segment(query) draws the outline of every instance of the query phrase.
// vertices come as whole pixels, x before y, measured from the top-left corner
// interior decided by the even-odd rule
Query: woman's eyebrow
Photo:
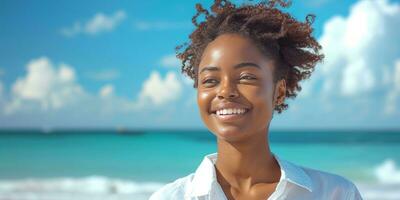
[[[202,68],[200,72],[198,73],[200,74],[205,71],[218,71],[221,69],[219,67],[211,66],[207,66],[203,68]]]
[[[236,69],[244,67],[255,67],[259,69],[260,69],[262,68],[258,65],[254,63],[248,62],[243,62],[245,63],[240,63],[234,66],[235,70]]]
[[[246,67],[254,67],[260,69],[262,68],[258,65],[254,63],[248,62],[243,62],[245,63],[240,63],[234,66],[235,69]],[[213,66],[207,66],[203,68],[202,68],[200,72],[201,73],[205,71],[219,71],[220,69],[219,67]]]

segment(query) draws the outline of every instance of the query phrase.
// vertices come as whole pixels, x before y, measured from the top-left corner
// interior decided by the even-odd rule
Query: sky
[[[195,13],[195,4],[199,2],[193,0],[105,1],[63,1],[41,0],[34,1],[12,0],[0,0],[0,128],[118,128],[141,129],[205,129],[198,112],[196,98],[196,91],[192,86],[192,81],[180,73],[180,63],[175,57],[175,47],[188,41],[188,36],[195,29],[190,20]],[[333,129],[400,129],[400,0],[349,0],[343,1],[323,0],[294,1],[290,8],[284,10],[304,22],[306,14],[311,13],[317,16],[314,26],[314,35],[322,45],[325,58],[324,63],[318,64],[310,79],[301,83],[303,89],[295,99],[288,100],[289,109],[280,114],[275,113],[270,129]],[[207,9],[212,4],[212,0],[200,1]],[[246,1],[235,0],[238,5]]]

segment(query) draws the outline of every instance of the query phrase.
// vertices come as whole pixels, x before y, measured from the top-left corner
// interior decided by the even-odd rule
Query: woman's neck
[[[228,141],[218,139],[218,156],[216,166],[218,182],[223,186],[228,186],[243,190],[249,190],[254,184],[261,183],[273,183],[279,181],[281,175],[279,165],[271,153],[269,146],[267,130],[262,133],[258,133],[253,137],[247,139],[249,140],[238,142],[226,142]]]

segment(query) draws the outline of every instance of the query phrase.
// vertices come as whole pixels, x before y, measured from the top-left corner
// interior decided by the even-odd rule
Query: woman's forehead
[[[255,43],[251,40],[245,37],[241,36],[237,34],[225,34],[218,37],[213,41],[209,43],[203,53],[200,63],[199,67],[201,68],[207,65],[232,65],[243,62],[248,62],[257,63],[261,65],[264,62],[270,61],[259,49]]]
[[[207,54],[213,55],[217,52],[221,55],[227,56],[231,54],[245,54],[243,55],[251,54],[258,50],[257,47],[254,42],[249,39],[244,37],[237,34],[224,34],[222,35],[217,37],[216,39],[209,43],[205,49],[204,53]]]

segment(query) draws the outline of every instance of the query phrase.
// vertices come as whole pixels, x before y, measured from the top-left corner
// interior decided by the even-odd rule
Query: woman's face
[[[237,34],[223,34],[210,43],[208,45],[204,51],[198,69],[198,81],[197,98],[199,109],[202,119],[207,127],[212,132],[220,139],[228,141],[239,141],[257,134],[265,134],[271,120],[273,111],[276,103],[282,103],[285,95],[285,81],[281,80],[275,85],[273,82],[273,74],[275,62],[264,55],[251,40]]]

